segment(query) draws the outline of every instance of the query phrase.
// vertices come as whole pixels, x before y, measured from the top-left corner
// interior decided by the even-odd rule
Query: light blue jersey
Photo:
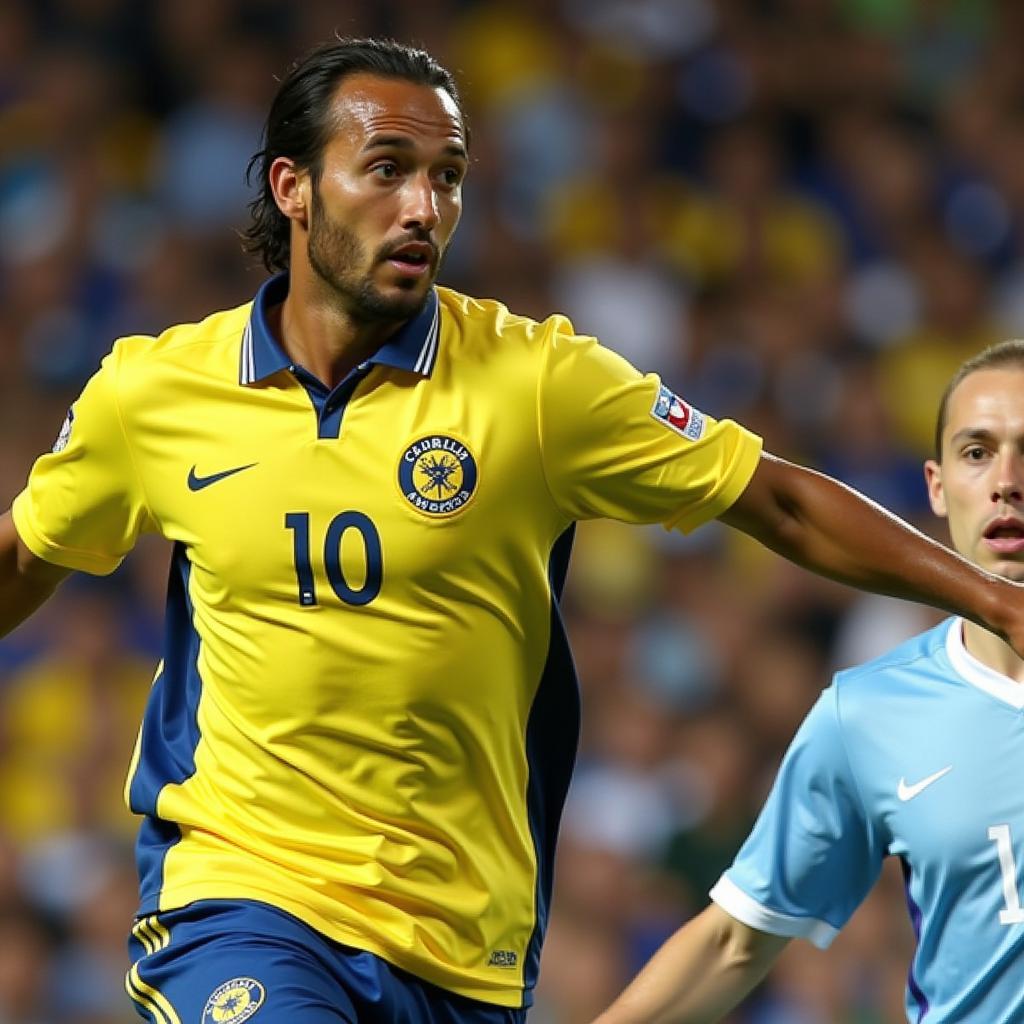
[[[808,715],[791,744],[762,813],[737,858],[710,893],[715,902],[738,920],[769,933],[806,938],[824,949],[871,889],[887,854],[901,858],[908,908],[918,941],[905,992],[908,1019],[915,1024],[1005,1024],[1024,1020],[1024,686],[986,667],[964,649],[961,619],[952,619],[863,666],[839,673]]]

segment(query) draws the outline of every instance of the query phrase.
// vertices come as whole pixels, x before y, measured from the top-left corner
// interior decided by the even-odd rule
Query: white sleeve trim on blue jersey
[[[727,877],[723,875],[710,891],[710,898],[734,918],[750,927],[779,936],[805,938],[820,949],[827,949],[838,933],[838,929],[819,919],[797,917],[769,909],[752,898]]]

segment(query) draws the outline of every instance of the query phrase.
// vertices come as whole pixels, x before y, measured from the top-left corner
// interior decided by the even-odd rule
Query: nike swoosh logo
[[[912,785],[908,785],[902,776],[898,782],[897,795],[900,801],[907,802],[915,797],[928,787],[952,770],[953,764],[944,768]]]
[[[190,491],[196,492],[235,474],[253,467],[258,463],[253,463],[229,469],[210,475],[201,477],[197,475],[195,465],[190,469],[187,481]]]

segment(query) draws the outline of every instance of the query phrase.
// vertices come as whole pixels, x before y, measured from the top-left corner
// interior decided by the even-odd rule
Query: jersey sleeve
[[[556,319],[547,326],[550,333],[538,384],[538,417],[542,457],[548,486],[560,510],[571,519],[608,517],[631,523],[659,523],[688,532],[728,509],[744,490],[759,462],[761,439],[730,420],[717,421],[695,409],[664,386],[655,374],[642,375],[621,357],[590,338],[573,335],[567,321]]]
[[[825,949],[867,894],[879,875],[886,844],[865,811],[847,758],[836,706],[836,685],[824,692],[801,726],[785,756],[769,796],[752,831],[732,865],[711,890],[711,898],[737,920],[762,931],[785,936],[805,938]]]
[[[151,522],[124,430],[117,386],[122,341],[105,359],[70,410],[52,452],[42,455],[33,465],[26,487],[13,501],[12,515],[19,537],[36,556],[58,565],[99,575],[111,573]]]

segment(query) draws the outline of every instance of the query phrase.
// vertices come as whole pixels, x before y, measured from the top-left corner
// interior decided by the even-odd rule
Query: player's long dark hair
[[[284,78],[271,105],[264,128],[261,148],[251,159],[246,170],[247,183],[258,182],[258,195],[249,205],[251,224],[242,235],[246,251],[260,255],[268,271],[287,270],[290,258],[290,223],[277,207],[269,182],[269,171],[273,161],[282,156],[292,159],[298,169],[309,171],[315,189],[322,174],[322,153],[332,131],[330,104],[338,84],[348,75],[366,73],[448,91],[466,122],[453,75],[426,52],[384,39],[340,39],[318,46],[292,66]]]

